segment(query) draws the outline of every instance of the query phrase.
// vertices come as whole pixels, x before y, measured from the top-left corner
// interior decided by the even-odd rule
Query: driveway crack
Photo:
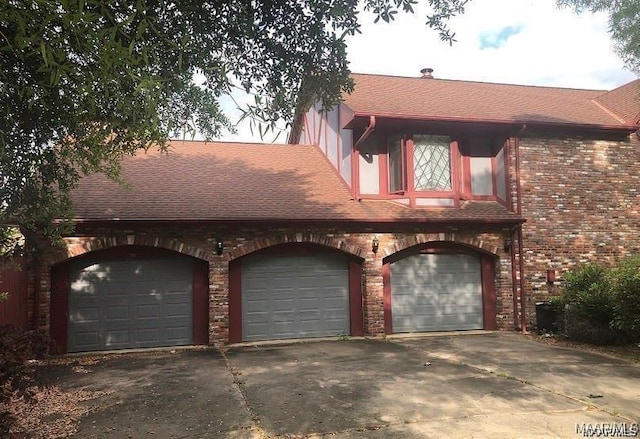
[[[242,372],[235,368],[226,354],[226,349],[218,349],[223,357],[228,370],[232,376],[234,385],[240,394],[245,407],[251,419],[252,425],[251,430],[260,435],[260,437],[266,439],[274,436],[269,435],[260,424],[260,419],[257,413],[252,408],[243,385],[244,381],[242,379]]]

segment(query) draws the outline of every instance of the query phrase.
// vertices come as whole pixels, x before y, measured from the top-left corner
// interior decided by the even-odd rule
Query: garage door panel
[[[69,297],[68,351],[73,352],[140,347],[149,347],[192,344],[193,263],[188,258],[173,258],[136,261],[121,260],[100,262],[79,260],[71,264],[71,285]]]
[[[178,318],[188,323],[191,319],[191,311],[192,313],[191,307],[187,304],[179,303],[174,304],[167,304],[166,309],[166,318]]]
[[[413,332],[476,329],[483,328],[482,313],[482,287],[479,260],[473,256],[457,254],[419,254],[410,256],[391,264],[391,283],[392,323],[394,332]]]
[[[348,293],[348,264],[346,258],[341,255],[325,255],[296,257],[286,256],[260,256],[247,257],[242,263],[242,327],[244,340],[259,340],[325,336],[349,333]]]

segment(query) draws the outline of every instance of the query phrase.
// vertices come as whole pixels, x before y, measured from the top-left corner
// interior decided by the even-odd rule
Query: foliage
[[[71,206],[68,194],[83,174],[100,171],[117,180],[119,176],[119,157],[156,145],[164,149],[168,138],[178,132],[192,134],[196,131],[209,139],[217,138],[225,128],[232,129],[219,101],[236,86],[254,95],[256,101],[244,107],[245,114],[272,128],[278,120],[291,121],[313,101],[321,99],[327,107],[335,105],[343,92],[351,90],[345,39],[359,31],[358,0],[326,0],[227,2],[168,2],[156,0],[6,0],[0,3],[0,184],[0,224],[13,223],[54,236],[59,230],[51,219],[69,217]],[[426,23],[439,32],[444,41],[454,40],[446,25],[448,18],[463,12],[466,0],[426,0],[432,9]],[[365,0],[363,7],[377,18],[390,22],[398,11],[411,12],[416,0]],[[194,82],[196,75],[203,81]]]
[[[635,341],[640,341],[640,254],[626,260],[619,268],[612,270],[611,275],[615,314],[613,325],[616,329],[624,334],[629,339]]]
[[[579,13],[584,11],[599,12],[604,12],[609,14],[609,27],[612,38],[615,43],[617,51],[630,69],[640,73],[640,26],[637,25],[640,21],[640,0],[557,0],[558,5],[562,7],[570,7]]]
[[[22,255],[24,251],[25,241],[24,237],[16,227],[6,226],[0,226],[0,270],[12,266],[14,258]]]
[[[619,266],[607,268],[594,264],[580,266],[566,273],[561,296],[554,300],[563,310],[566,335],[575,340],[599,344],[607,344],[618,342],[640,341],[640,255],[627,258]]]
[[[35,371],[29,360],[45,357],[47,345],[46,340],[42,333],[37,331],[29,331],[10,325],[0,326],[0,403],[6,404],[13,396],[29,398],[31,394],[30,389],[34,382]],[[7,433],[13,421],[8,412],[0,412],[0,433]]]
[[[566,273],[562,296],[562,301],[565,305],[565,330],[570,339],[598,344],[607,344],[615,342],[617,337],[611,326],[614,316],[613,298],[608,274],[605,268],[596,264],[587,264],[579,267]]]

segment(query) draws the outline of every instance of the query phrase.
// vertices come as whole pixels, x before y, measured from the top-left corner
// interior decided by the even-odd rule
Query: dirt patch
[[[7,410],[16,421],[10,433],[18,437],[22,435],[33,438],[58,438],[67,437],[76,432],[80,418],[98,407],[91,403],[95,399],[108,394],[110,392],[100,391],[76,390],[66,391],[57,386],[43,386],[33,388],[33,400],[28,400],[21,398],[12,398],[7,406],[0,405],[0,411]]]
[[[36,378],[37,384],[29,389],[32,399],[15,396],[10,399],[7,404],[0,404],[0,412],[8,412],[15,422],[10,431],[11,437],[48,438],[59,438],[68,437],[77,432],[79,423],[82,418],[93,411],[100,409],[99,398],[111,394],[111,390],[65,389],[54,383],[64,374],[86,374],[91,372],[86,368],[98,364],[114,354],[76,357],[56,357],[37,361],[31,360],[32,365],[36,368]]]
[[[574,348],[579,350],[601,354],[634,362],[640,363],[640,344],[613,345],[601,346],[593,345],[586,343],[573,341],[562,335],[549,335],[527,334],[523,336],[530,340],[554,346]]]

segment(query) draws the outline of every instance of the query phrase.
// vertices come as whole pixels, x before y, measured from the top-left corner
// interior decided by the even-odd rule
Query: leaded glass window
[[[413,137],[414,151],[413,155],[414,165],[414,190],[419,191],[447,191],[452,190],[450,151],[450,138],[445,136],[421,135],[417,135]]]

